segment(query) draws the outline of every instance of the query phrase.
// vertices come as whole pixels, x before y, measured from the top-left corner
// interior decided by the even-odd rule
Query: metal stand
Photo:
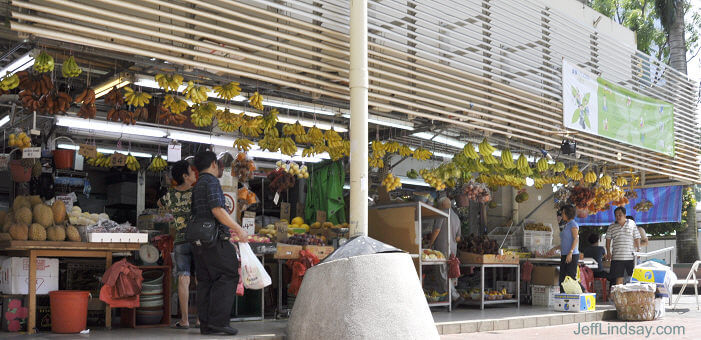
[[[275,316],[276,320],[277,319],[289,318],[291,310],[285,303],[283,308],[283,290],[284,289],[283,285],[283,266],[287,260],[283,259],[278,259],[278,301]]]
[[[479,305],[482,310],[485,305],[511,303],[516,303],[518,308],[520,305],[520,264],[461,264],[461,266],[479,267],[481,272],[480,275],[480,295],[481,297],[479,302],[472,300],[464,302],[461,304],[472,305]],[[484,293],[485,287],[485,268],[516,268],[516,289],[515,293],[516,297],[515,299],[499,300],[491,300],[485,301],[485,297]],[[496,276],[493,281],[493,286],[496,287]]]
[[[264,320],[265,312],[265,287],[259,291],[261,291],[261,313],[260,317],[241,317],[231,318],[230,321],[260,321]],[[235,315],[238,315],[238,302],[239,296],[235,296],[235,302],[234,307]],[[264,254],[255,254],[260,260],[264,267],[265,263]]]

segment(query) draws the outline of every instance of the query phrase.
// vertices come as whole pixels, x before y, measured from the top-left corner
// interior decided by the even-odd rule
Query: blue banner
[[[640,189],[634,189],[638,194],[638,198],[633,199],[625,207],[628,215],[633,216],[637,224],[681,222],[682,193],[682,186],[670,186],[668,187],[663,187]],[[585,218],[576,218],[577,223],[581,225],[599,226],[610,225],[615,221],[614,212],[615,207],[612,207],[609,211],[596,213]],[[653,204],[652,208],[646,212],[635,211],[633,207],[643,199],[646,199]]]

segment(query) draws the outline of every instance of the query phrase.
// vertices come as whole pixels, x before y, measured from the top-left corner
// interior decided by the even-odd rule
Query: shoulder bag
[[[186,228],[185,237],[187,241],[197,246],[209,246],[215,244],[219,237],[219,229],[217,221],[213,218],[209,217],[199,217],[193,216],[188,223]]]

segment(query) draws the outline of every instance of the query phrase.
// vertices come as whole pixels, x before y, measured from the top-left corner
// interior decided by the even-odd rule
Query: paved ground
[[[460,339],[483,340],[514,338],[519,340],[574,339],[594,339],[598,340],[619,339],[701,339],[701,311],[696,310],[696,304],[692,297],[686,297],[680,303],[678,311],[673,311],[668,307],[666,316],[662,319],[653,321],[639,322],[606,321],[533,328],[465,334],[447,335],[441,336],[441,340],[456,340]]]

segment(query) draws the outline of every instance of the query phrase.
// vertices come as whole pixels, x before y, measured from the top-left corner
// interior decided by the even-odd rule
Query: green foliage
[[[667,38],[656,4],[656,0],[588,0],[588,5],[592,8],[622,25],[627,27],[636,33],[637,45],[638,50],[656,57],[667,64],[669,60],[669,47],[667,43]],[[685,34],[687,49],[693,56],[699,49],[699,31],[701,31],[701,12],[691,12],[690,1],[674,0],[663,0],[665,8],[673,8],[675,3],[683,2],[686,15]]]

